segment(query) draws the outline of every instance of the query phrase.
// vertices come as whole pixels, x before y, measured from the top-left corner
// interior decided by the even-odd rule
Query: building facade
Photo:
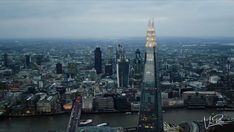
[[[100,47],[97,47],[94,52],[95,56],[95,67],[97,74],[103,73],[102,72],[102,53]]]
[[[142,82],[143,68],[143,62],[140,51],[138,48],[135,53],[135,59],[133,61],[133,72],[132,79],[133,77],[132,84],[135,89],[136,88],[140,89],[141,87]]]
[[[139,114],[138,131],[141,132],[163,132],[163,122],[162,115],[161,96],[161,92],[159,87],[158,78],[157,56],[156,45],[155,34],[154,23],[153,21],[149,21],[149,23],[147,33],[147,37],[145,57],[145,62],[143,78],[143,85],[141,95],[140,116]]]
[[[61,63],[57,63],[56,66],[56,74],[62,74],[62,70],[63,72],[62,68],[62,64]]]
[[[118,88],[128,88],[129,82],[129,76],[130,62],[128,58],[126,58],[125,53],[125,52],[124,48],[120,45],[119,45],[116,52],[117,52],[117,56],[116,54],[117,59],[116,66],[117,80],[117,84]]]
[[[29,67],[31,62],[31,60],[30,55],[25,55],[25,63],[26,67]]]
[[[3,62],[5,67],[7,67],[9,62],[8,61],[8,54],[6,52],[3,56]]]
[[[119,59],[118,58],[116,67],[117,73],[117,84],[119,88],[128,88],[129,80],[129,67],[130,63],[128,59],[124,58],[125,59]]]

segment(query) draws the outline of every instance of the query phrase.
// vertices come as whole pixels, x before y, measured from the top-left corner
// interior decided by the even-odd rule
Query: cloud
[[[8,1],[0,1],[0,38],[14,38],[23,37],[27,38],[34,37],[34,38],[41,37],[47,38],[52,37],[58,38],[65,37],[73,37],[77,38],[88,37],[113,37],[144,36],[148,19],[154,17],[156,22],[158,36],[234,36],[233,28],[234,14],[231,12],[234,12],[234,4],[232,0],[189,0],[191,1],[183,0],[121,0],[59,0],[46,0],[42,1],[36,0],[10,0]]]

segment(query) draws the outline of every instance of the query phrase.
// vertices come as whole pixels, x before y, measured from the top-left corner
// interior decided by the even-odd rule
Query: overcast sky
[[[0,38],[79,38],[107,38],[130,37],[144,37],[148,21],[150,18],[154,18],[155,22],[157,35],[160,36],[207,37],[205,36],[214,37],[234,37],[234,0],[0,0]]]

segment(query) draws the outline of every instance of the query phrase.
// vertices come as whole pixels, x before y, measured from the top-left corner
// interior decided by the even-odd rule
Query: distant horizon
[[[146,37],[144,36],[131,36],[127,37],[127,36],[125,37],[88,37],[90,38],[86,37],[81,38],[69,37],[40,37],[28,38],[24,37],[20,38],[0,38],[0,40],[116,40],[133,39],[146,39]],[[233,39],[234,41],[234,35],[233,37],[231,36],[156,36],[156,40],[159,39]]]

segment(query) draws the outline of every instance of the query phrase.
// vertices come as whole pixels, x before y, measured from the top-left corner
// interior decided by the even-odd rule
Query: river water
[[[33,117],[22,117],[8,118],[0,119],[0,132],[40,132],[57,130],[58,131],[65,131],[68,123],[69,118],[70,114],[66,114],[62,115],[51,116]],[[163,113],[163,115],[164,121],[176,124],[178,124],[184,121],[187,121],[202,120],[204,116],[208,117],[211,113],[222,113],[231,117],[234,118],[234,112],[224,112],[213,110],[195,110],[179,109],[175,109],[173,110],[168,110]],[[110,126],[115,126],[115,127],[119,126],[124,127],[133,127],[137,125],[138,119],[138,115],[139,114],[135,113],[129,115],[122,113],[112,113],[108,114],[84,114],[80,117],[83,119],[93,119],[93,125],[105,122],[109,122]]]

